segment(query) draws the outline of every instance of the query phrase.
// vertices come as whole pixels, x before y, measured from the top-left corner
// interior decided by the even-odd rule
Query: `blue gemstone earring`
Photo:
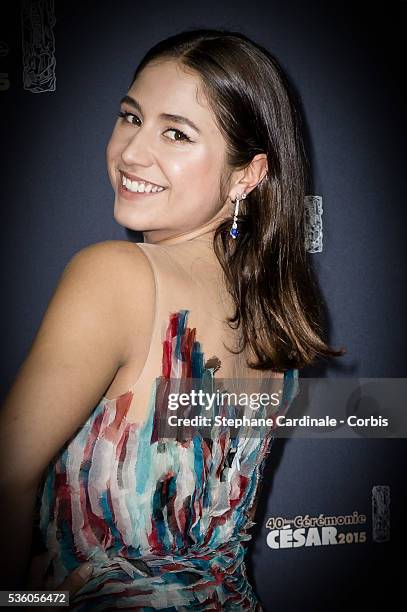
[[[235,200],[233,201],[232,199],[232,202],[236,202],[233,220],[232,226],[230,230],[230,234],[233,239],[236,239],[239,233],[237,227],[237,218],[239,209],[239,205],[240,201],[241,200],[245,199],[247,195],[246,193],[242,193],[241,195],[237,194]]]

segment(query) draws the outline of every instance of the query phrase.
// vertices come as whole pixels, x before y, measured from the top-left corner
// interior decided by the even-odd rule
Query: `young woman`
[[[287,79],[273,55],[241,34],[222,30],[188,30],[161,42],[145,54],[120,105],[119,115],[107,148],[107,167],[115,194],[114,217],[120,225],[143,232],[144,244],[110,240],[81,249],[66,266],[29,353],[20,370],[1,413],[1,486],[5,499],[1,525],[8,558],[10,584],[22,584],[27,566],[36,491],[41,491],[40,528],[47,548],[55,556],[48,588],[55,588],[80,564],[90,559],[94,573],[71,601],[72,609],[103,610],[117,606],[138,609],[261,610],[261,605],[247,579],[244,558],[265,459],[273,438],[271,429],[264,437],[231,439],[225,432],[206,438],[197,433],[189,440],[161,440],[155,427],[163,409],[166,380],[195,378],[264,379],[284,378],[282,410],[286,410],[296,390],[298,370],[318,358],[342,355],[344,351],[331,349],[321,337],[320,306],[307,259],[304,231],[304,197],[306,186],[306,164],[299,116]]]

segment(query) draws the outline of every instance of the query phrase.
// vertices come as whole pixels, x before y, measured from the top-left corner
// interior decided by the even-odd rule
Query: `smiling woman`
[[[110,179],[116,194],[114,217],[121,225],[142,231],[147,242],[187,238],[194,228],[214,230],[221,220],[230,216],[230,202],[225,198],[220,207],[219,188],[225,171],[226,151],[224,138],[216,124],[216,120],[204,98],[197,100],[201,86],[198,74],[184,71],[179,63],[171,60],[150,62],[139,74],[122,100],[118,119],[107,149],[107,160]],[[162,190],[147,190],[148,183],[162,187]],[[163,91],[165,91],[165,109],[173,112],[163,112]],[[263,155],[262,170],[258,162],[259,171],[265,172],[265,160]]]
[[[232,438],[226,424],[204,436],[199,428],[189,437],[176,428],[171,437],[164,436],[160,425],[167,417],[167,393],[183,384],[216,385],[223,379],[247,380],[253,392],[281,379],[283,391],[278,414],[285,415],[298,389],[298,370],[318,357],[338,356],[344,351],[331,349],[320,336],[320,305],[306,256],[304,234],[304,197],[306,166],[298,112],[284,73],[272,54],[240,33],[215,30],[188,30],[156,44],[142,59],[122,103],[107,149],[107,166],[114,193],[114,216],[119,225],[143,232],[144,242],[106,241],[79,251],[65,269],[30,351],[0,413],[1,489],[5,502],[0,523],[9,561],[3,589],[24,582],[36,491],[40,492],[40,532],[53,560],[46,588],[55,589],[81,562],[92,561],[93,576],[71,599],[71,610],[107,610],[118,608],[145,610],[263,610],[246,575],[245,551],[262,481],[262,472],[275,435],[269,426],[262,437],[245,428]]]

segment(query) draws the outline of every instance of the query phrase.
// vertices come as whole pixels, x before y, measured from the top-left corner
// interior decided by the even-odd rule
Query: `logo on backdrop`
[[[56,79],[55,70],[56,66],[55,49],[55,38],[53,29],[56,23],[54,0],[22,0],[20,7],[21,13],[22,73],[23,89],[32,93],[52,92],[56,90]],[[0,40],[0,92],[7,92],[12,84],[9,70],[10,48],[7,40]]]
[[[10,87],[9,71],[4,72],[2,70],[8,69],[4,62],[3,58],[7,58],[9,51],[9,47],[6,41],[0,41],[0,92],[7,91]]]
[[[23,77],[24,89],[34,93],[56,91],[56,82],[55,69],[56,65],[55,52],[55,39],[53,29],[56,23],[54,5],[54,0],[23,0],[21,7],[22,39]]]
[[[377,485],[372,488],[372,539],[376,542],[386,542],[390,540],[390,487],[385,485]]]
[[[282,549],[303,547],[360,544],[367,542],[367,516],[355,510],[351,514],[327,516],[321,513],[317,516],[299,515],[291,519],[282,517],[270,517],[266,523],[266,527],[270,530],[266,537],[266,543],[272,549]],[[372,540],[379,543],[390,541],[390,486],[378,485],[372,488]]]

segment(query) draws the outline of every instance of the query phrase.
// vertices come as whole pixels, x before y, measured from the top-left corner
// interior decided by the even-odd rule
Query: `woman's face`
[[[131,229],[142,231],[147,242],[156,242],[180,235],[188,235],[203,227],[217,227],[219,219],[229,217],[233,206],[227,198],[220,202],[221,183],[226,171],[226,143],[203,96],[198,96],[199,78],[186,73],[173,61],[168,60],[160,63],[150,64],[140,73],[121,103],[121,112],[124,116],[118,118],[107,148],[107,160],[109,176],[115,193],[114,217],[119,224]]]

